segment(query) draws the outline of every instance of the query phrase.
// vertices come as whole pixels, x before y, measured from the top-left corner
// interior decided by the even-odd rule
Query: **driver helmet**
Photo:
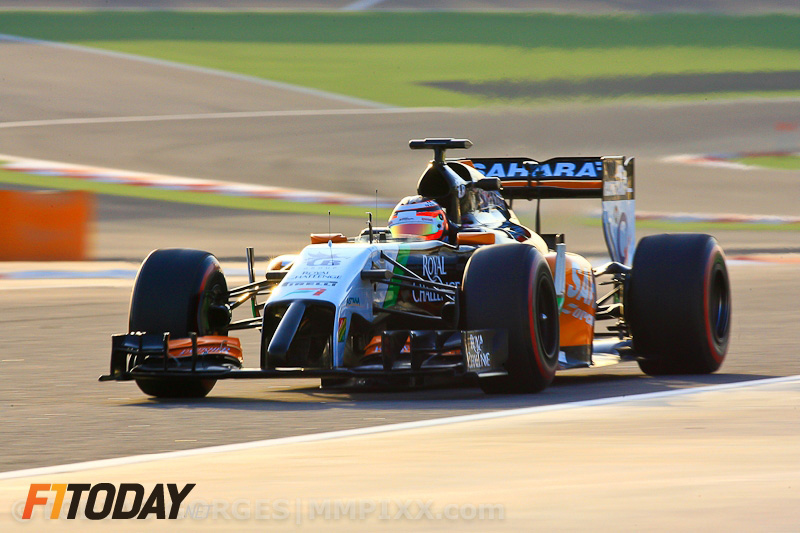
[[[448,232],[448,224],[446,215],[443,209],[436,201],[420,196],[409,196],[401,200],[394,209],[388,221],[389,230],[394,238],[411,237],[418,237],[424,240],[445,240]]]

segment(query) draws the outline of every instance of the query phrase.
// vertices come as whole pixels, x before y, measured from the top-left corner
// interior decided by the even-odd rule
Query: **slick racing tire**
[[[169,331],[171,340],[189,337],[189,332],[196,332],[198,336],[209,335],[226,335],[230,317],[214,305],[224,303],[227,296],[227,285],[219,263],[215,257],[207,252],[187,249],[163,249],[151,252],[139,269],[132,292],[129,317],[129,331],[161,334]],[[145,394],[157,397],[205,397],[215,384],[216,380],[208,379],[142,378],[135,381]]]
[[[558,362],[559,342],[559,314],[554,283],[550,269],[543,255],[535,248],[529,245],[509,243],[481,248],[473,254],[466,266],[462,285],[463,307],[463,328],[468,330],[483,329],[507,330],[508,334],[508,359],[505,365],[508,376],[480,378],[479,383],[485,393],[529,393],[541,391],[552,382]]]
[[[625,319],[629,326],[633,340],[633,346],[641,370],[650,375],[677,374],[702,374],[714,372],[721,366],[727,351],[731,325],[731,298],[729,280],[723,252],[716,240],[711,236],[702,234],[665,234],[645,237],[638,244],[634,257],[632,270],[625,285]]]

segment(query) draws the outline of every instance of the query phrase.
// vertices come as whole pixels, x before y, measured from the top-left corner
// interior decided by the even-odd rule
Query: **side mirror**
[[[500,191],[502,188],[502,184],[500,179],[495,177],[486,178],[486,177],[475,182],[475,186],[483,190],[488,191]]]

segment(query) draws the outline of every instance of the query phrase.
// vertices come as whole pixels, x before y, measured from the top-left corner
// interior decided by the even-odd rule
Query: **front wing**
[[[123,381],[145,379],[253,379],[276,378],[344,378],[400,376],[459,376],[474,375],[482,378],[506,375],[503,366],[508,357],[507,334],[505,330],[398,330],[382,332],[380,363],[344,368],[305,368],[289,367],[267,368],[242,368],[239,359],[221,354],[198,354],[196,336],[192,336],[192,354],[184,357],[171,356],[168,351],[169,333],[157,334],[131,333],[112,336],[112,350],[109,374],[99,377],[100,381]],[[444,351],[452,351],[452,338],[459,333],[460,357],[443,357]]]

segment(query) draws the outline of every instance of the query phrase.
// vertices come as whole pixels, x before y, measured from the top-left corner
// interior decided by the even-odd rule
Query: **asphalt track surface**
[[[1,291],[3,348],[0,352],[0,402],[3,414],[1,471],[147,453],[153,453],[489,411],[650,392],[768,377],[800,374],[797,348],[800,344],[795,313],[788,304],[800,297],[796,281],[800,269],[796,266],[738,266],[732,269],[734,312],[733,337],[728,358],[720,372],[709,376],[652,378],[644,376],[634,363],[559,374],[553,386],[538,395],[508,396],[486,396],[477,388],[450,388],[403,392],[328,392],[318,389],[318,380],[264,380],[219,382],[208,398],[201,400],[152,400],[143,395],[133,383],[98,383],[96,378],[107,371],[110,348],[110,334],[126,330],[129,289],[96,287]],[[256,331],[242,336],[248,366],[256,365],[258,341]]]
[[[316,380],[219,383],[207,400],[161,401],[145,398],[133,384],[97,383],[96,377],[107,370],[110,334],[125,330],[129,290],[124,287],[77,287],[0,290],[0,401],[3,423],[0,433],[0,471],[376,425],[494,410],[799,374],[796,301],[800,298],[797,265],[732,266],[734,309],[733,340],[721,373],[700,377],[649,378],[631,364],[560,374],[552,388],[537,396],[488,396],[469,388],[383,393],[331,393],[318,390]],[[14,155],[181,175],[363,192],[379,187],[383,197],[408,195],[428,155],[406,151],[406,140],[422,136],[466,136],[475,141],[475,154],[552,156],[567,154],[623,153],[638,156],[637,207],[644,210],[792,215],[797,213],[797,174],[783,171],[736,172],[663,163],[661,157],[678,153],[777,149],[776,145],[792,141],[774,130],[774,123],[798,119],[799,101],[754,101],[716,103],[555,106],[537,110],[413,111],[401,114],[188,120],[0,128],[2,151]],[[1,97],[0,122],[103,116],[151,116],[233,111],[355,108],[352,104],[240,80],[133,61],[35,45],[0,43],[3,52]],[[274,252],[301,246],[309,229],[327,231],[327,217],[289,217],[100,198],[97,254],[101,257],[141,258],[152,247],[170,245],[198,246],[232,257],[252,243]],[[776,248],[798,246],[796,232],[726,232],[719,237],[726,248]],[[567,242],[599,250],[599,234],[576,225]],[[256,338],[244,337],[246,356],[252,360]],[[335,221],[351,233],[361,221]]]
[[[750,531],[794,531],[800,516],[795,488],[800,470],[800,436],[797,432],[800,376],[796,376],[502,411],[202,449],[102,461],[0,475],[0,500],[14,503],[0,510],[0,516],[13,532],[43,524],[49,532],[77,526],[65,518],[69,496],[61,507],[61,520],[47,520],[51,509],[36,506],[31,522],[19,521],[31,483],[121,483],[142,482],[148,492],[154,479],[196,484],[175,519],[146,521],[148,531],[179,530],[295,531],[299,528],[340,532],[385,530],[576,531],[626,532],[691,530]],[[138,531],[143,527],[140,520],[114,520],[114,531]],[[108,520],[93,522],[78,517],[81,531],[107,531]]]

